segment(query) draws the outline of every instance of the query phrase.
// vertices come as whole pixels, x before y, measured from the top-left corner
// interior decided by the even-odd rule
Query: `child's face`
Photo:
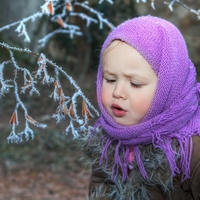
[[[123,42],[119,41],[114,41],[115,45],[106,51],[103,57],[103,74],[102,97],[102,102],[104,106],[113,119],[119,124],[124,125],[133,125],[139,123],[147,113],[153,99],[157,83],[157,77],[155,73],[148,62],[141,56],[141,54],[130,46]]]

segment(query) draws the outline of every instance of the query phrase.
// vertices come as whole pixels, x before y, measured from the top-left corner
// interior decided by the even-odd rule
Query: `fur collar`
[[[94,134],[90,139],[86,140],[84,147],[84,153],[88,164],[93,166],[93,170],[100,170],[105,172],[107,178],[104,183],[91,194],[90,195],[90,200],[96,199],[101,197],[106,197],[110,199],[121,200],[127,199],[132,200],[139,200],[143,199],[147,200],[151,199],[149,197],[152,190],[155,190],[155,188],[158,188],[168,195],[173,188],[173,178],[168,162],[164,153],[161,149],[153,147],[153,145],[139,146],[141,158],[144,164],[145,169],[148,175],[148,180],[144,179],[140,172],[136,161],[133,161],[132,165],[133,169],[129,172],[129,178],[124,182],[122,182],[121,171],[115,181],[112,180],[112,168],[114,160],[114,151],[116,146],[115,142],[111,144],[108,150],[108,162],[106,167],[104,162],[102,166],[99,166],[99,158],[100,160],[102,150],[100,138],[105,134],[105,131],[100,130],[99,132]],[[178,144],[176,140],[174,140],[172,145],[175,152],[179,152],[178,149]],[[177,155],[177,163],[180,155]]]

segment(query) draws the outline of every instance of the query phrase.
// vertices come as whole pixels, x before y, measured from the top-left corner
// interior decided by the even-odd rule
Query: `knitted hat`
[[[129,145],[134,146],[134,154],[143,177],[148,178],[142,162],[140,158],[139,145],[144,145],[152,143],[156,147],[163,149],[169,162],[170,167],[173,175],[182,172],[184,180],[189,177],[189,170],[192,148],[192,144],[188,145],[192,135],[200,133],[200,112],[198,104],[199,97],[198,90],[199,86],[196,82],[196,72],[193,64],[189,58],[185,42],[179,30],[171,23],[165,20],[156,17],[148,16],[143,16],[126,21],[117,27],[109,34],[102,47],[97,77],[97,94],[98,104],[101,111],[101,116],[97,121],[95,126],[101,126],[107,133],[102,143],[103,150],[100,162],[107,159],[107,149],[114,140],[118,142],[116,149],[114,169],[113,175],[117,175],[118,168],[121,167],[123,174],[123,179],[127,179],[127,169],[128,161],[127,157],[129,149]],[[103,53],[113,40],[121,40],[134,48],[150,63],[158,78],[157,86],[154,98],[148,112],[142,121],[138,124],[130,126],[124,126],[116,123],[108,113],[102,103],[101,99],[102,79],[103,81],[102,70],[102,65]],[[175,153],[171,146],[172,138],[177,138],[180,146],[181,162],[181,169],[178,168],[175,159]],[[118,154],[121,144],[127,146],[123,162]]]

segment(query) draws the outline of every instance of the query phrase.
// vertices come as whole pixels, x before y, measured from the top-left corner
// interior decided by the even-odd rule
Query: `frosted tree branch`
[[[19,33],[18,36],[20,36],[24,35],[25,37],[24,41],[26,42],[30,42],[31,41],[28,35],[28,33],[26,29],[26,24],[29,20],[30,21],[34,22],[37,18],[41,18],[44,14],[45,13],[38,12],[28,17],[16,22],[10,24],[2,27],[0,28],[0,32],[5,31],[3,30],[10,29],[12,27],[13,27],[17,26],[18,27],[14,30]]]
[[[48,125],[36,121],[29,113],[29,111],[22,99],[22,94],[35,95],[40,95],[40,92],[38,88],[38,84],[52,86],[53,90],[50,96],[58,105],[56,111],[52,114],[52,118],[59,124],[63,119],[68,118],[70,123],[66,125],[65,133],[71,133],[76,138],[83,134],[86,135],[91,128],[88,124],[88,121],[99,114],[98,112],[85,96],[81,89],[70,75],[69,75],[59,66],[48,58],[42,53],[36,53],[26,48],[21,48],[13,47],[3,42],[0,42],[0,46],[6,50],[9,54],[10,59],[0,63],[0,98],[4,97],[9,93],[14,93],[15,103],[13,113],[10,119],[10,125],[12,126],[12,130],[6,141],[13,143],[19,143],[25,140],[34,139],[34,132],[29,124],[42,128],[44,128]],[[38,41],[39,47],[44,47],[53,36],[57,34],[67,34],[71,39],[75,36],[82,36],[83,34],[80,27],[75,24],[70,24],[71,18],[77,17],[83,20],[88,28],[92,23],[99,24],[99,28],[102,29],[104,25],[108,26],[112,29],[114,27],[103,15],[103,14],[91,8],[88,1],[81,2],[70,0],[44,0],[44,4],[40,6],[40,10],[34,14],[0,28],[0,32],[14,28],[19,37],[23,37],[25,42],[31,42],[31,38],[29,36],[29,32],[27,24],[29,22],[33,23],[37,20],[41,20],[45,15],[53,23],[57,24],[58,28],[50,32]],[[18,52],[22,54],[28,54],[31,56],[37,57],[37,64],[38,68],[33,71],[31,71],[21,66],[17,61],[14,52]],[[65,77],[69,84],[74,90],[74,94],[65,94],[60,79],[61,75]],[[23,112],[24,122],[25,120],[25,126],[23,131],[18,131],[19,119],[18,121],[19,110]],[[11,66],[13,67],[13,78],[6,78],[6,69]],[[113,5],[113,0],[100,0],[99,3],[106,1]],[[50,75],[49,68],[54,68],[54,75]],[[81,108],[78,108],[77,100],[82,102]],[[23,86],[20,86],[19,81],[23,80]],[[76,10],[80,7],[79,11]]]
[[[70,18],[73,17],[78,17],[82,19],[84,21],[86,21],[86,26],[88,27],[92,23],[99,23],[99,28],[102,29],[104,24],[112,29],[114,27],[107,19],[103,17],[103,13],[101,13],[96,10],[95,10],[89,6],[89,2],[87,1],[81,2],[70,0],[65,0],[63,4],[62,2],[64,1],[58,0],[45,0],[45,3],[41,6],[41,10],[34,14],[30,16],[18,21],[2,27],[0,28],[0,32],[10,28],[13,27],[17,26],[15,30],[18,34],[18,36],[24,36],[24,41],[27,42],[31,42],[31,38],[30,38],[27,30],[26,23],[30,21],[33,22],[37,19],[41,18],[45,15],[49,16],[51,22],[54,23],[58,24],[59,28],[49,33],[42,38],[38,41],[39,45],[39,47],[44,47],[46,44],[54,35],[62,33],[63,34],[69,34],[70,38],[72,39],[75,35],[78,36],[82,36],[83,34],[79,26],[72,24],[70,24]],[[83,12],[77,12],[76,11],[75,7],[77,7],[78,6],[84,9],[83,10]],[[87,11],[89,11],[89,13],[93,16],[90,16],[84,13],[82,13]],[[114,2],[111,0],[107,0],[108,2],[112,4]],[[98,2],[101,3],[106,0],[102,0]]]
[[[177,0],[172,0],[170,1],[163,1],[164,4],[168,5],[168,7],[172,12],[173,10],[173,8],[174,4],[178,4],[186,9],[190,12],[196,15],[199,21],[200,19],[200,9],[196,10],[192,8],[191,8],[182,2],[183,1]],[[149,0],[151,4],[151,6],[153,9],[157,9],[156,8],[155,4],[157,3],[161,3],[159,0],[159,2],[155,0]],[[146,1],[148,0],[136,0],[137,3],[143,2],[144,3],[148,2]]]
[[[200,9],[196,10],[189,7],[180,1],[178,0],[173,0],[169,2],[165,2],[163,3],[167,4],[170,10],[173,11],[173,6],[175,3],[180,5],[186,9],[190,12],[196,15],[199,21],[200,19]]]
[[[91,12],[92,14],[96,15],[99,21],[99,28],[101,29],[103,28],[103,24],[105,24],[112,29],[115,27],[107,20],[108,19],[103,18],[103,13],[101,13],[97,11],[92,8],[91,9],[88,5],[88,2],[86,1],[82,3],[77,2],[74,4],[80,6]]]
[[[37,127],[44,128],[47,126],[39,122],[38,122],[30,116],[28,110],[25,105],[21,98],[21,94],[24,93],[29,92],[29,96],[34,94],[41,95],[37,87],[37,83],[41,83],[44,85],[53,85],[54,88],[50,97],[54,99],[54,101],[58,102],[58,106],[56,111],[52,116],[59,124],[64,118],[68,117],[70,121],[66,128],[66,133],[70,132],[73,134],[74,138],[78,138],[81,134],[86,134],[90,128],[88,124],[88,120],[94,117],[99,115],[98,111],[91,104],[73,78],[65,72],[62,68],[52,61],[50,60],[42,53],[41,54],[35,53],[26,48],[22,49],[20,48],[12,47],[5,43],[0,43],[0,46],[8,51],[10,56],[10,60],[0,63],[0,78],[1,84],[0,97],[2,97],[6,94],[10,92],[12,87],[14,90],[15,102],[16,104],[12,115],[10,119],[10,125],[12,126],[12,130],[10,134],[7,139],[11,143],[15,142],[16,143],[22,142],[24,137],[27,140],[34,138],[34,134],[33,130],[28,126],[31,124]],[[37,63],[38,67],[35,71],[32,72],[25,68],[21,66],[19,66],[14,56],[14,51],[29,54],[37,57],[38,59]],[[65,94],[60,81],[60,74],[64,75],[64,76],[69,83],[74,89],[74,93],[70,96],[70,95]],[[20,107],[24,111],[25,127],[22,132],[17,132],[16,128],[19,123],[18,120],[18,111]],[[14,71],[13,79],[7,80],[4,79],[4,70],[8,64],[12,64]],[[78,111],[77,104],[77,99],[81,99],[82,102],[81,115]],[[55,72],[53,76],[48,73],[49,68],[53,68]],[[24,85],[21,87],[19,87],[18,80],[22,78]],[[24,77],[19,77],[21,73]]]

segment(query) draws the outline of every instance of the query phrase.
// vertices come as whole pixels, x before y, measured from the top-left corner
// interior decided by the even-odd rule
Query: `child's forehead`
[[[114,40],[112,41],[111,42],[105,49],[103,53],[103,55],[104,57],[106,53],[110,51],[115,47],[118,45],[116,44],[120,44],[119,43],[124,41],[119,40]]]
[[[137,51],[138,50],[134,48],[130,45],[120,40],[115,40],[111,42],[106,49],[105,48],[104,54],[102,57],[102,66],[104,69],[105,65],[106,64],[110,63],[108,64],[114,63],[114,65],[122,63],[124,66],[125,64],[124,68],[127,65],[138,65],[138,67],[143,64],[147,65],[147,64],[151,66],[152,70],[153,69],[150,63],[143,57],[141,53]]]

